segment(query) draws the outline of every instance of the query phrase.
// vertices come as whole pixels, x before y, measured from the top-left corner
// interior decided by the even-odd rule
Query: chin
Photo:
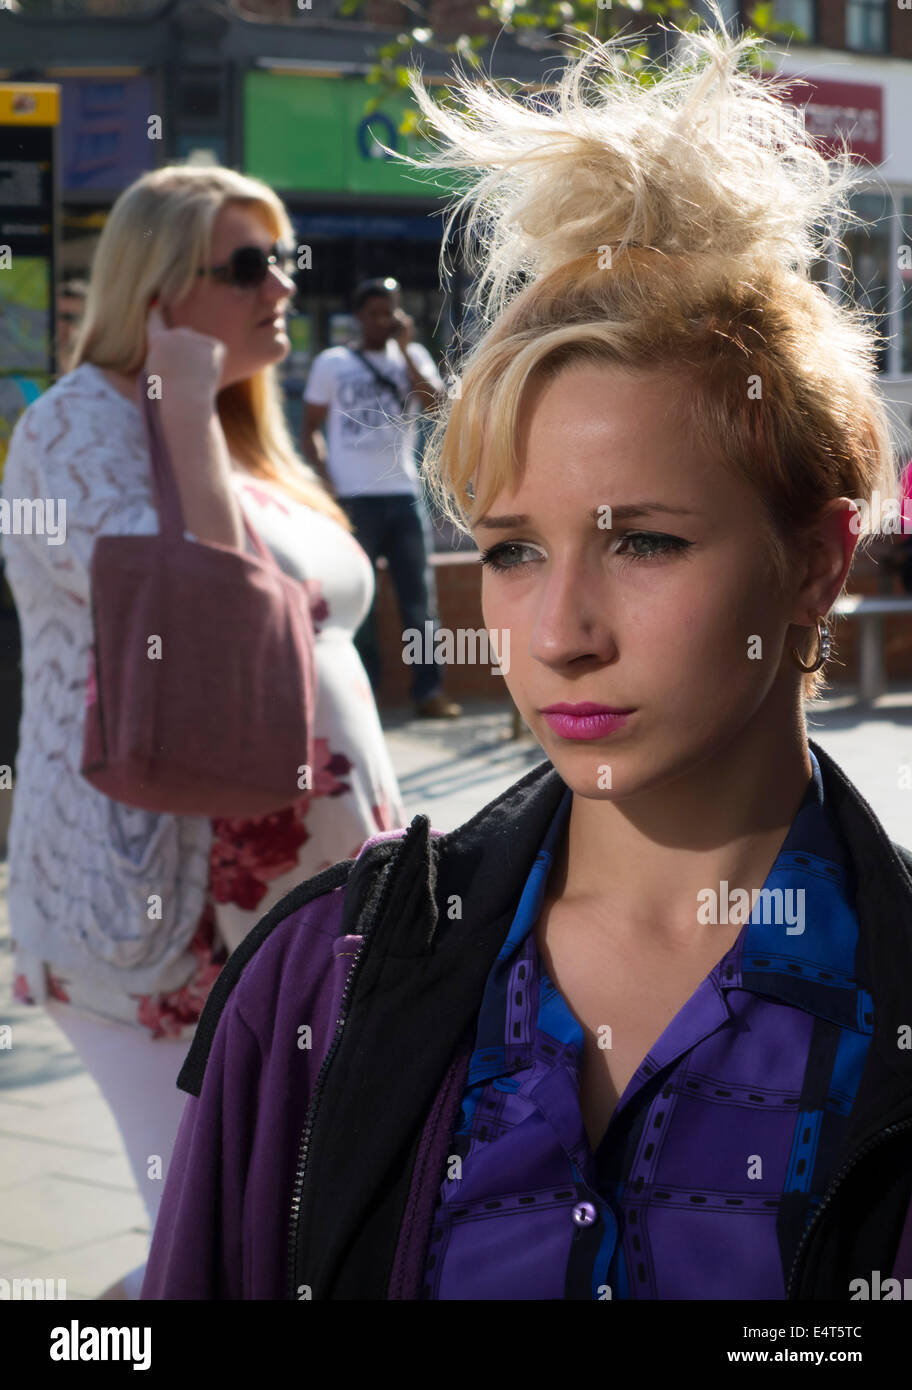
[[[568,756],[565,750],[545,747],[544,751],[561,778],[575,794],[586,800],[607,801],[619,800],[631,791],[629,775],[618,776],[618,768],[611,764],[616,763],[606,747],[596,749],[591,747],[574,755]],[[610,769],[610,774],[606,774],[606,769]]]
[[[270,357],[268,366],[286,359],[291,349],[291,342],[285,330],[278,330],[273,340],[274,346],[274,350]]]
[[[609,736],[601,740],[572,740],[559,737],[545,722],[542,734],[536,735],[546,756],[567,786],[577,795],[586,800],[619,802],[649,784],[655,774],[641,748],[632,748],[628,738]]]
[[[235,382],[248,379],[259,372],[277,365],[287,357],[290,346],[287,340],[275,342],[272,352],[261,352],[247,362],[242,369],[232,375]]]

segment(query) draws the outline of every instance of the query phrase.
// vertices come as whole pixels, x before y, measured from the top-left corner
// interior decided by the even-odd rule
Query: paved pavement
[[[115,1123],[97,1088],[58,1029],[43,1012],[11,1002],[9,940],[5,914],[6,862],[0,863],[0,1025],[12,1024],[13,1047],[0,1053],[0,1277],[66,1279],[69,1299],[92,1298],[145,1258],[149,1233],[147,1218]],[[383,720],[408,813],[427,812],[434,828],[454,829],[542,759],[541,749],[528,735],[516,743],[509,739],[510,716],[503,705],[475,703],[459,723],[413,721],[392,711]],[[912,689],[909,685],[864,712],[848,695],[832,699],[809,720],[811,735],[839,762],[873,806],[892,837],[912,846]]]

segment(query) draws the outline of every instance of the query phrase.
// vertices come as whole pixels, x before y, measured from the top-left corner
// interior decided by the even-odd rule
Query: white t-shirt
[[[383,350],[364,352],[364,356],[397,387],[407,406],[403,413],[401,400],[374,377],[365,364],[348,347],[338,346],[322,351],[313,361],[303,398],[306,403],[329,406],[327,421],[327,469],[338,497],[392,494],[418,495],[420,488],[415,459],[416,419],[421,412],[419,399],[414,395],[400,345],[391,337]],[[409,356],[424,378],[442,392],[445,388],[430,353],[420,344],[411,341],[407,346]]]

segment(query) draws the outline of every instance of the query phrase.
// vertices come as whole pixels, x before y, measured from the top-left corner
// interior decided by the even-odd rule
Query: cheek
[[[172,313],[174,326],[185,326],[203,334],[207,331],[205,325],[212,322],[214,305],[211,289],[204,281],[200,280],[197,285],[175,309]]]
[[[199,292],[191,308],[193,320],[189,325],[205,335],[217,338],[228,347],[236,350],[250,336],[252,312],[251,305],[243,299],[225,291],[224,287],[216,286],[211,289],[207,287]]]
[[[700,575],[697,583],[686,583],[669,598],[669,611],[639,632],[639,640],[629,647],[633,665],[663,673],[666,700],[688,718],[711,725],[729,712],[752,708],[765,697],[778,672],[782,630],[773,590],[758,572],[745,573],[743,566]],[[673,672],[674,680],[664,679]]]
[[[501,625],[499,620],[503,606],[492,593],[491,587],[483,570],[481,582],[481,606],[483,623],[486,628],[490,629]]]
[[[490,576],[486,571],[482,573],[481,592],[481,605],[483,622],[486,629],[509,630],[511,642],[515,650],[519,652],[520,637],[524,634],[527,626],[531,626],[531,618],[527,624],[525,615],[532,612],[533,599],[527,598],[525,603],[519,601],[517,594],[511,594],[510,581],[498,576]]]
[[[252,317],[251,306],[243,301],[233,302],[227,298],[218,306],[217,315],[213,324],[213,330],[228,346],[235,347],[242,345],[250,335]]]
[[[532,621],[527,621],[526,614],[532,611],[528,602],[524,605],[511,596],[508,583],[496,576],[489,576],[483,571],[481,585],[481,605],[483,625],[487,631],[495,634],[493,640],[498,651],[507,659],[504,681],[512,695],[514,690],[511,672],[522,673],[528,665],[529,633]]]
[[[630,687],[645,697],[659,693],[665,712],[675,711],[682,727],[707,730],[723,728],[750,715],[765,698],[777,675],[781,643],[772,600],[759,584],[729,572],[686,582],[664,596],[666,602],[647,607],[640,617],[633,617],[619,629],[621,665],[630,674]]]
[[[775,646],[779,627],[774,597],[758,576],[746,586],[739,589],[733,582],[721,596],[721,602],[711,605],[707,622],[710,640],[715,631],[715,642],[721,657],[735,669],[742,666],[748,679],[752,681],[756,678],[758,661],[770,657]]]

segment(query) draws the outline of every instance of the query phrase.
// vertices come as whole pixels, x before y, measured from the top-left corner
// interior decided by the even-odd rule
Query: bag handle
[[[184,537],[185,525],[179,491],[173,466],[165,439],[159,413],[145,390],[145,379],[141,370],[137,379],[136,395],[146,428],[161,534],[173,541]],[[272,567],[280,568],[272,553],[251,524],[243,507],[240,507],[242,518],[247,533],[259,558]]]

